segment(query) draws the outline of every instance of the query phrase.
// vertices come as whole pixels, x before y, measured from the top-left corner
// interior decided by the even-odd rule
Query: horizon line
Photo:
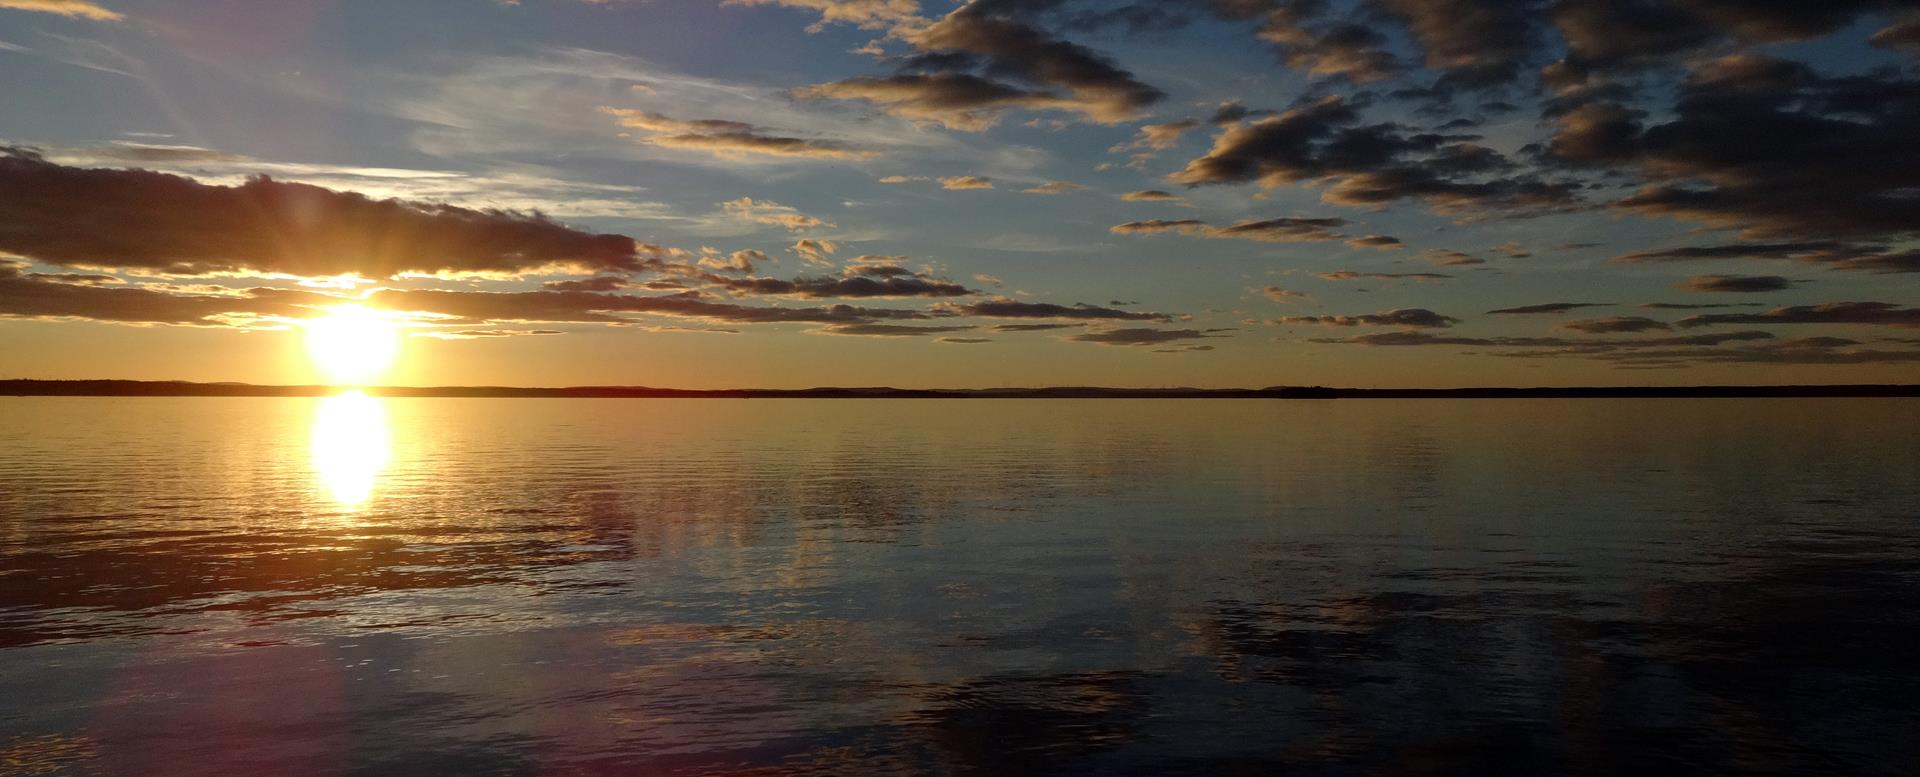
[[[1278,385],[1254,388],[1242,387],[1208,388],[1185,386],[1154,387],[1060,386],[973,388],[901,388],[889,386],[821,386],[791,389],[757,388],[691,389],[630,385],[587,385],[543,387],[483,385],[392,386],[313,384],[265,384],[169,380],[89,379],[21,379],[0,379],[0,396],[315,397],[355,391],[388,398],[839,398],[903,399],[920,398],[976,399],[1019,398],[1097,399],[1104,398],[1243,398],[1256,399],[1419,398],[1621,398],[1920,397],[1920,384],[1752,384],[1665,386],[1519,386],[1369,388]]]

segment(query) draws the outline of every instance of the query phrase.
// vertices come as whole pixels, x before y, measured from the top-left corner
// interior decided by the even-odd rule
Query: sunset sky
[[[1920,1],[1680,0],[975,0],[564,0],[302,3],[0,0],[0,378],[114,378],[297,383],[330,380],[326,363],[386,347],[354,324],[397,335],[392,368],[359,378],[404,385],[901,386],[1398,386],[1920,382]]]

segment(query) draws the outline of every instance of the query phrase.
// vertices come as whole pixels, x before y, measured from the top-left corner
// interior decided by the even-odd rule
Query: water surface
[[[0,398],[0,774],[816,774],[1025,773],[1617,774],[1642,769],[1759,773],[1914,774],[1920,762],[1920,400],[477,400],[473,399]]]

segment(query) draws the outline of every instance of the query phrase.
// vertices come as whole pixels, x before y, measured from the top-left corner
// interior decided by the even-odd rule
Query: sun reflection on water
[[[359,508],[373,496],[380,475],[390,459],[390,437],[383,400],[360,391],[351,391],[321,399],[315,409],[311,431],[312,463],[318,483],[336,503],[348,508]]]

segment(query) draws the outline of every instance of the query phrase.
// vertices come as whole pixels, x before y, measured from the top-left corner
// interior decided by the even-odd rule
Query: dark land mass
[[[1920,397],[1920,385],[1795,385],[1775,386],[1447,388],[1443,389],[1378,389],[1281,386],[1251,389],[1056,387],[1030,388],[947,389],[847,388],[694,390],[625,386],[587,386],[548,388],[487,386],[410,387],[364,387],[367,394],[388,397],[515,398],[772,398],[1017,399],[1052,398],[1070,399],[1209,398],[1254,399],[1563,398],[1857,397]],[[0,396],[165,396],[298,397],[325,396],[340,392],[342,387],[311,385],[299,386],[116,380],[0,380]]]

